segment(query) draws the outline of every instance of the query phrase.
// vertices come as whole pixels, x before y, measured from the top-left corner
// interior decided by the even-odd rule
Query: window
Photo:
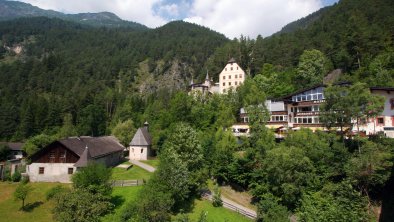
[[[49,162],[51,163],[55,162],[55,160],[56,154],[54,150],[52,150],[51,152],[50,150],[49,157]]]
[[[231,67],[231,72],[233,69],[233,67]]]
[[[143,149],[141,149],[141,153],[143,153]]]
[[[226,79],[224,75],[223,78],[224,81]]]
[[[323,100],[324,98],[323,91],[323,87],[321,87],[307,91],[304,92],[299,94],[292,97],[292,101],[296,102],[303,101],[319,100]]]
[[[390,102],[391,110],[393,110],[394,108],[394,98],[392,98],[391,100],[390,98]]]
[[[238,70],[238,67],[235,68]]]
[[[225,82],[223,82],[223,86],[225,86]]]
[[[306,107],[298,107],[298,112],[311,112],[312,111],[312,107],[308,106]]]
[[[235,85],[239,84],[237,83],[239,82],[235,81]]]
[[[382,117],[378,117],[377,119],[377,123],[380,124],[384,124],[384,118]]]
[[[235,75],[235,78],[238,78],[238,75]]]
[[[75,169],[71,168],[68,168],[68,174],[73,174],[73,170]]]
[[[66,150],[65,150],[60,153],[60,158],[66,158]]]
[[[44,167],[39,167],[39,174],[44,174]]]
[[[229,75],[229,79],[231,79],[231,75]]]
[[[55,158],[55,151],[50,151],[49,156],[51,158]]]
[[[242,78],[242,74],[241,75],[240,73],[239,78]]]
[[[229,82],[228,85],[231,86],[231,82]]]
[[[225,68],[225,71],[227,71],[227,68]]]

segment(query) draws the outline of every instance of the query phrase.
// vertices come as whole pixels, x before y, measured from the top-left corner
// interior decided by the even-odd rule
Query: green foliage
[[[96,163],[89,163],[88,166],[81,169],[76,172],[72,177],[73,187],[76,189],[83,189],[90,192],[94,194],[98,193],[104,196],[110,196],[112,189],[110,185],[109,180],[111,177],[111,169],[105,167],[104,165]]]
[[[258,204],[258,209],[257,214],[258,212],[257,220],[255,221],[264,221],[282,222],[289,221],[289,213],[287,210],[287,208],[279,203],[279,199],[270,193],[267,193],[263,195],[262,194],[260,202]]]
[[[119,139],[120,143],[124,145],[124,146],[128,146],[136,130],[134,127],[133,122],[133,121],[129,119],[123,122],[120,122],[113,128],[111,133],[117,138]]]
[[[367,199],[358,192],[347,182],[343,182],[338,184],[327,183],[321,191],[310,193],[303,195],[300,208],[297,214],[301,222],[302,221],[368,221],[368,216],[366,211]]]
[[[40,135],[35,136],[27,140],[25,144],[23,146],[23,150],[28,154],[26,155],[30,156],[51,143],[56,139],[52,137],[44,134],[40,134]]]
[[[11,181],[14,182],[19,182],[20,181],[22,177],[20,172],[18,170],[15,172],[14,173],[11,177]]]
[[[87,190],[83,189],[76,189],[71,192],[61,193],[58,197],[57,203],[53,210],[54,214],[54,218],[58,221],[63,222],[96,222],[100,221],[102,216],[108,213],[112,209],[113,205],[109,202],[108,197],[103,196],[101,193],[93,193],[89,190]]]
[[[4,161],[7,160],[7,159],[11,152],[8,146],[4,144],[0,144],[0,161]]]
[[[57,199],[61,197],[59,196],[66,192],[68,191],[68,189],[61,185],[56,185],[58,186],[53,187],[46,192],[46,200]]]
[[[63,126],[62,126],[57,134],[57,137],[60,138],[65,138],[73,136],[77,136],[78,134],[77,129],[73,123],[72,116],[71,114],[66,114],[63,119]]]
[[[371,191],[372,188],[381,188],[387,181],[390,178],[393,165],[392,159],[393,157],[393,148],[382,144],[376,143],[370,141],[366,141],[360,148],[360,152],[356,152],[350,160],[346,163],[346,172],[348,176],[359,188],[363,192],[367,194]]]
[[[328,60],[323,53],[318,50],[314,49],[312,50],[305,50],[300,57],[297,69],[297,74],[295,77],[295,79],[300,86],[304,88],[318,84],[322,83],[324,76],[328,73],[329,69]]]
[[[27,184],[22,183],[18,185],[13,195],[16,201],[17,200],[21,200],[22,202],[22,204],[21,209],[23,210],[25,206],[25,201],[27,197],[32,190],[31,186]]]
[[[293,210],[302,195],[302,193],[307,188],[311,186],[315,183],[316,176],[315,172],[316,170],[311,160],[305,156],[305,152],[301,149],[294,147],[287,147],[283,146],[268,151],[263,163],[261,170],[263,181],[267,186],[268,190],[281,199],[281,203]]]
[[[221,207],[223,204],[223,202],[221,198],[221,190],[220,192],[219,187],[216,183],[213,193],[212,198],[212,205],[215,207]]]
[[[201,144],[198,139],[198,136],[195,130],[187,124],[183,123],[178,123],[173,129],[169,136],[164,145],[164,149],[168,148],[173,150],[174,152],[178,154],[181,161],[185,163],[187,167],[190,172],[194,172],[199,169],[203,159],[202,150]]]

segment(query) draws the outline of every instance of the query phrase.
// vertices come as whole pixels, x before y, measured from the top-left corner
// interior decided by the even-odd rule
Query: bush
[[[65,189],[62,185],[57,185],[46,192],[46,200],[50,200],[56,197],[62,193],[66,191],[66,187]]]
[[[98,193],[102,193],[105,197],[111,195],[112,189],[109,183],[109,180],[111,176],[111,170],[103,165],[96,163],[92,163],[78,171],[73,175],[72,179],[73,185],[75,189],[84,189],[89,190],[92,194]]]
[[[221,198],[221,193],[219,189],[218,185],[216,185],[214,191],[212,199],[212,205],[215,207],[221,207],[223,204],[223,202]]]
[[[14,182],[19,182],[21,179],[21,173],[18,171],[16,171],[11,177],[11,181]]]

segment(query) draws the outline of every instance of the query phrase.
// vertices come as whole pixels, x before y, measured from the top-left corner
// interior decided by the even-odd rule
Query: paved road
[[[130,160],[131,163],[140,167],[150,172],[153,172],[157,169],[147,164],[141,162],[137,160]]]

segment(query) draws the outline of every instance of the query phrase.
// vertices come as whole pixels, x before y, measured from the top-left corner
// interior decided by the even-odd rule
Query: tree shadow
[[[181,213],[191,213],[193,210],[195,206],[195,202],[194,204],[195,199],[199,199],[202,197],[197,196],[193,196],[181,202],[173,207],[173,210],[176,214]]]
[[[27,204],[22,208],[21,209],[22,211],[29,212],[33,211],[33,210],[43,204],[43,202],[41,201],[37,201],[33,203],[29,203]]]
[[[114,204],[115,207],[113,208],[118,208],[125,202],[125,198],[119,195],[118,195],[111,197],[111,201],[109,201],[113,204]]]
[[[387,182],[385,187],[383,191],[381,213],[380,212],[379,222],[389,222],[394,221],[394,166],[393,166],[391,171],[391,175],[389,181]]]

